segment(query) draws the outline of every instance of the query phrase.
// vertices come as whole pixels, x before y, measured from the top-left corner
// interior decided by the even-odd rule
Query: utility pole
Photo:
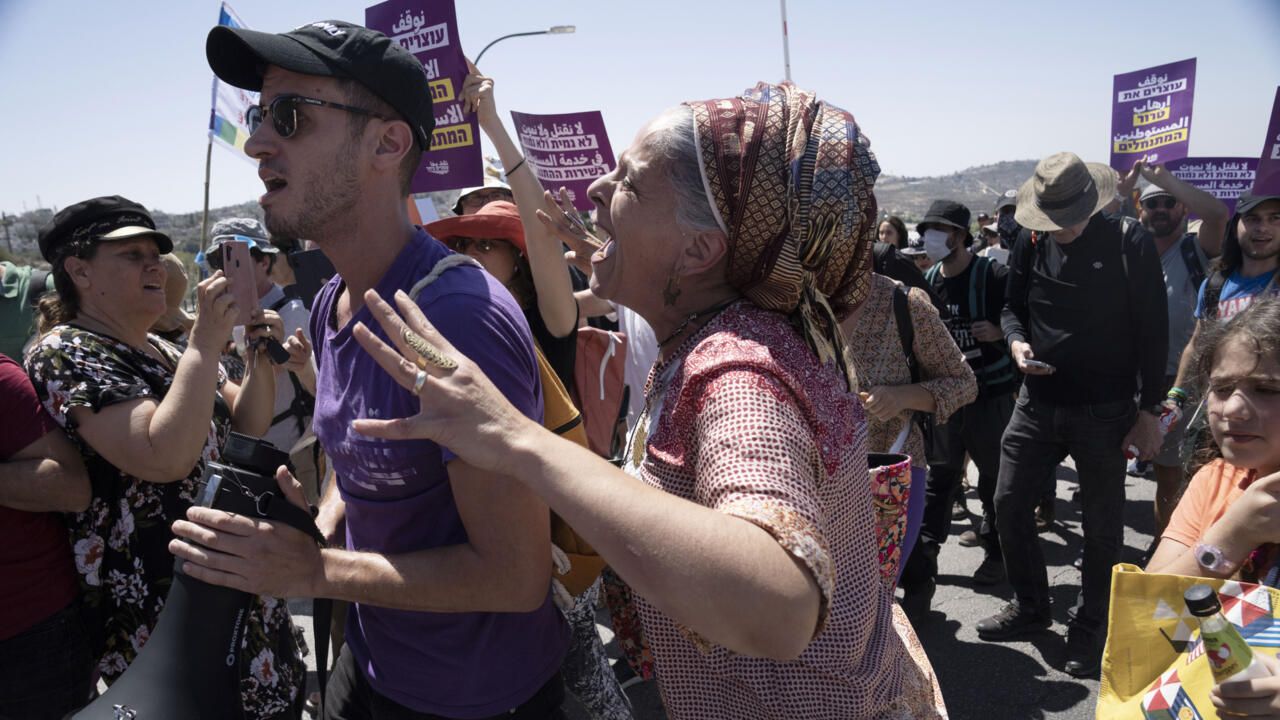
[[[780,0],[782,25],[782,38],[783,42],[785,79],[789,83],[791,80],[791,70],[789,52],[789,41],[787,17],[786,4],[786,0]]]

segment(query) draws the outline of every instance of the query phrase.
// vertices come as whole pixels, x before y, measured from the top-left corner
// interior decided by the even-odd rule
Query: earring
[[[681,292],[679,288],[680,280],[678,276],[669,276],[665,287],[663,291],[664,299],[665,306],[674,306]]]

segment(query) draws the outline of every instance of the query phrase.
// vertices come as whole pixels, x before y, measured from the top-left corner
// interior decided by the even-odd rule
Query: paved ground
[[[1006,583],[989,589],[973,585],[971,577],[982,559],[981,549],[961,547],[954,538],[970,526],[968,519],[957,521],[940,557],[941,573],[932,611],[916,628],[937,672],[952,720],[1084,720],[1093,718],[1099,682],[1095,679],[1079,680],[1062,672],[1066,611],[1073,603],[1079,590],[1080,574],[1071,566],[1079,552],[1081,535],[1078,508],[1070,499],[1076,474],[1069,465],[1059,469],[1055,527],[1041,535],[1053,588],[1055,626],[1051,630],[1021,642],[990,643],[979,640],[973,627],[978,620],[997,611],[1010,596]],[[1127,477],[1123,560],[1135,563],[1151,541],[1153,482]],[[638,720],[666,720],[655,685],[643,682],[628,689]],[[291,606],[310,637],[309,603],[293,602]],[[572,720],[589,720],[580,707],[571,699],[567,708]],[[968,493],[969,508],[979,509],[975,490]],[[603,624],[600,631],[608,644],[613,635]],[[606,645],[612,657],[618,657],[613,643]]]

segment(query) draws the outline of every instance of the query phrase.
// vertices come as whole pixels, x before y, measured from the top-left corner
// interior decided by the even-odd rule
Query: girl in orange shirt
[[[1208,423],[1222,457],[1204,466],[1191,481],[1146,569],[1153,572],[1220,578],[1234,577],[1250,582],[1264,582],[1280,558],[1280,300],[1268,299],[1259,301],[1226,323],[1215,325],[1199,339],[1197,373],[1207,391]],[[1256,655],[1269,665],[1273,677],[1218,685],[1213,691],[1213,705],[1232,714],[1253,717],[1280,717],[1280,663],[1266,653]]]

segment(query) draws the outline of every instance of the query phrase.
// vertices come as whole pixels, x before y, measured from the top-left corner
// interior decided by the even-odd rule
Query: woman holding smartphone
[[[163,254],[172,251],[172,241],[158,230],[145,208],[120,196],[94,198],[63,209],[38,235],[42,256],[52,264],[57,292],[40,302],[39,340],[27,357],[27,369],[39,398],[82,455],[92,484],[89,509],[67,516],[92,652],[102,679],[109,685],[125,671],[147,640],[163,607],[172,580],[174,560],[167,547],[172,536],[170,526],[195,500],[205,461],[216,459],[231,430],[260,436],[270,424],[275,378],[257,352],[248,353],[244,384],[229,383],[217,359],[239,312],[229,280],[219,271],[198,285],[198,312],[184,351],[148,331],[166,311]],[[248,616],[241,689],[246,718],[296,717],[306,670],[287,608],[276,598],[259,598]],[[270,329],[254,328],[249,338],[265,335]]]

